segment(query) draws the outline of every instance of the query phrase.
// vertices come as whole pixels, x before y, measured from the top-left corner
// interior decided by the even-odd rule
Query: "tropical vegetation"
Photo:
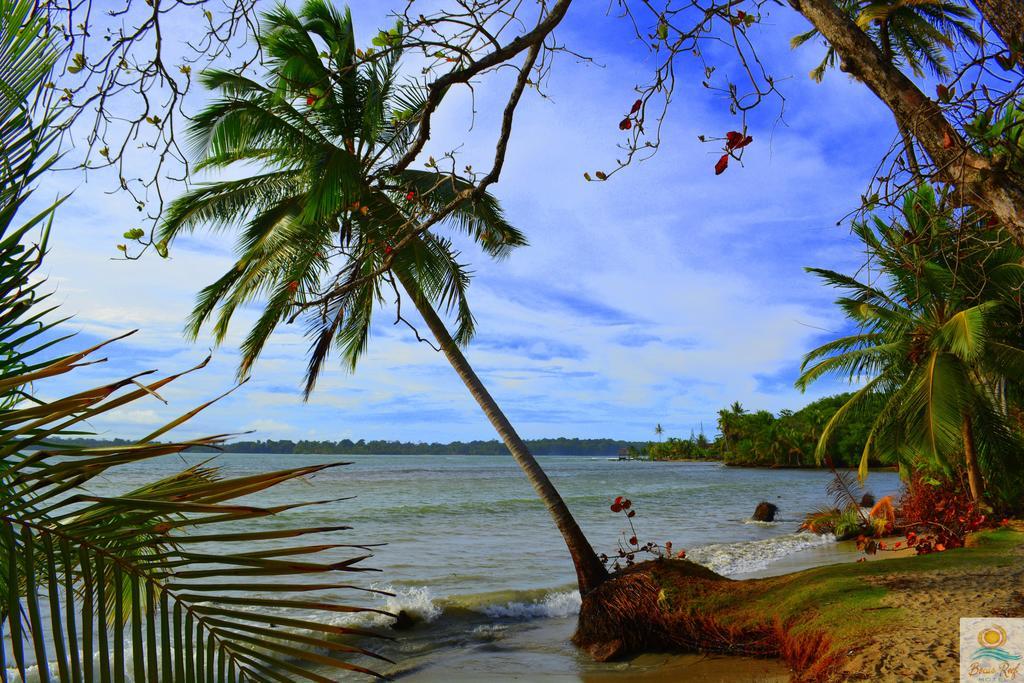
[[[729,465],[754,466],[813,467],[830,463],[836,467],[854,467],[859,464],[864,440],[869,432],[870,420],[862,415],[854,416],[837,428],[826,452],[817,457],[815,452],[822,432],[838,409],[848,401],[852,394],[847,393],[826,397],[812,402],[797,411],[784,409],[775,414],[765,410],[747,411],[737,402],[730,407],[719,411],[718,427],[720,435],[716,442],[722,460]],[[882,464],[873,460],[871,464]]]
[[[402,302],[412,302],[445,357],[466,385],[545,504],[566,541],[584,593],[605,579],[607,572],[551,482],[459,349],[473,338],[475,322],[467,297],[470,276],[451,240],[434,232],[440,227],[468,237],[488,256],[501,259],[527,240],[506,221],[497,200],[466,179],[432,161],[425,170],[402,169],[397,162],[407,153],[426,106],[426,92],[415,82],[402,83],[399,72],[401,24],[377,37],[382,51],[369,56],[357,48],[350,12],[340,11],[328,0],[306,0],[297,13],[283,4],[264,14],[259,38],[268,64],[263,83],[235,71],[211,70],[200,75],[205,86],[218,92],[218,99],[198,114],[190,128],[190,139],[199,156],[197,169],[230,171],[242,177],[201,184],[179,198],[168,208],[160,233],[162,245],[196,229],[239,228],[236,265],[200,293],[187,330],[194,336],[213,317],[216,340],[223,341],[234,312],[257,301],[263,310],[242,344],[241,376],[249,373],[275,328],[304,315],[311,344],[304,388],[308,397],[333,349],[352,370],[368,347],[374,312],[391,297],[397,318],[419,332],[403,315]],[[454,317],[455,331],[451,334],[437,309]]]
[[[851,333],[818,347],[806,356],[797,386],[804,388],[823,376],[840,376],[860,386],[823,427],[814,455],[820,460],[826,458],[840,426],[852,420],[870,419],[870,429],[862,445],[859,468],[863,479],[873,459],[899,466],[907,477],[918,472],[934,482],[965,476],[973,500],[1018,507],[1024,490],[1024,448],[1021,441],[1021,390],[1024,377],[1024,302],[1020,293],[1024,282],[1024,253],[997,224],[976,213],[954,209],[948,197],[926,185],[906,194],[901,213],[856,222],[853,229],[868,253],[871,278],[858,278],[823,269],[809,270],[844,294],[836,301],[852,325]]]
[[[332,464],[231,477],[207,460],[139,486],[116,485],[125,469],[198,446],[217,447],[228,437],[220,435],[175,442],[159,440],[217,400],[209,401],[136,440],[111,447],[76,447],[58,440],[85,434],[90,421],[139,401],[159,399],[162,389],[206,365],[156,379],[150,370],[67,395],[58,384],[78,380],[83,368],[104,362],[96,355],[117,338],[64,354],[56,350],[73,346],[40,273],[59,201],[23,219],[40,175],[54,165],[55,111],[41,86],[57,56],[33,1],[0,0],[0,405],[0,676],[6,682],[15,670],[20,680],[59,681],[280,681],[288,675],[330,681],[321,672],[353,671],[374,675],[351,658],[375,654],[337,638],[361,631],[329,623],[339,613],[376,610],[319,598],[352,587],[340,577],[363,571],[370,547],[357,542],[337,543],[344,524],[299,528],[287,524],[259,527],[256,520],[311,503],[296,501],[277,507],[260,507],[250,497],[285,482],[314,476]],[[288,540],[303,537],[318,538],[317,545],[295,545]],[[284,615],[302,609],[304,620]]]
[[[717,425],[718,433],[712,440],[701,431],[682,438],[671,436],[665,440],[625,449],[629,456],[654,460],[716,460],[728,465],[754,467],[818,467],[827,464],[815,458],[815,450],[822,431],[837,410],[849,400],[852,394],[846,393],[815,400],[797,411],[784,409],[775,414],[766,410],[748,411],[738,402],[720,410]],[[839,426],[829,446],[828,461],[836,467],[856,467],[860,460],[861,452],[872,421],[865,415],[858,415]]]

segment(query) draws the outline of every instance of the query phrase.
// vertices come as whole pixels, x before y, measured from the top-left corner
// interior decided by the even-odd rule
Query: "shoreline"
[[[788,573],[730,581],[686,560],[662,560],[640,564],[618,575],[584,599],[576,642],[597,657],[627,656],[631,652],[645,652],[656,641],[728,654],[757,654],[767,658],[778,657],[792,668],[795,680],[904,680],[955,681],[959,678],[959,618],[964,617],[1024,617],[1024,523],[1014,522],[1005,528],[989,529],[970,536],[966,547],[925,555],[887,555],[864,562],[845,562]],[[785,570],[795,565],[793,560],[772,567],[769,571]],[[838,554],[849,552],[836,543]]]

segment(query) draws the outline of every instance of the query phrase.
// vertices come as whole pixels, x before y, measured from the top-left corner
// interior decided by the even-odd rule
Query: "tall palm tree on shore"
[[[1007,387],[1019,388],[1024,380],[1024,348],[1020,342],[1021,288],[1024,282],[1021,250],[1011,247],[996,249],[986,246],[973,252],[953,253],[960,243],[948,212],[940,210],[933,190],[926,186],[907,194],[901,216],[891,224],[876,217],[873,224],[857,223],[853,228],[886,278],[879,283],[868,283],[825,269],[807,269],[846,294],[836,302],[858,327],[856,333],[826,343],[806,355],[797,387],[803,389],[824,375],[840,375],[863,385],[825,424],[817,444],[816,455],[820,462],[837,428],[872,395],[882,397],[861,456],[860,475],[866,477],[869,458],[896,459],[904,467],[948,474],[958,469],[966,470],[971,496],[980,502],[985,496],[984,458],[988,460],[988,471],[1012,470],[1021,444],[1008,426],[1009,416],[1004,398]]]
[[[304,386],[307,398],[333,346],[351,370],[367,348],[373,314],[389,290],[398,298],[400,289],[416,308],[440,349],[469,390],[548,509],[570,550],[582,594],[592,590],[609,576],[560,495],[461,352],[474,334],[474,319],[466,297],[470,278],[450,240],[432,232],[437,226],[468,235],[490,257],[501,258],[527,240],[506,221],[497,200],[485,193],[466,203],[429,230],[423,223],[473,186],[469,180],[438,169],[394,171],[393,163],[407,150],[425,99],[421,87],[399,84],[398,27],[378,37],[385,49],[371,55],[356,48],[351,16],[324,0],[306,0],[298,14],[282,4],[264,15],[260,39],[270,62],[265,84],[227,70],[203,73],[202,83],[221,96],[198,115],[189,132],[202,168],[242,172],[242,178],[208,183],[191,190],[169,206],[160,237],[168,242],[197,228],[240,228],[235,266],[200,293],[187,327],[193,337],[213,317],[216,341],[223,341],[233,314],[240,306],[264,300],[263,311],[242,344],[241,374],[248,374],[275,327],[305,312],[311,347]],[[450,333],[437,308],[455,316],[455,333]]]

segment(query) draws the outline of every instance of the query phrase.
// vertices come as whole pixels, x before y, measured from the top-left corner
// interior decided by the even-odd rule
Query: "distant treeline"
[[[814,455],[819,438],[825,425],[852,394],[846,393],[817,400],[796,411],[783,410],[776,414],[764,410],[749,412],[739,402],[719,411],[718,424],[719,435],[712,440],[703,435],[691,433],[688,438],[671,437],[626,450],[631,457],[659,460],[720,460],[729,465],[763,467],[820,467]],[[875,415],[881,407],[878,400],[870,399],[864,402],[862,410],[850,415],[836,431],[827,451],[835,465],[842,467],[854,467],[858,464]]]
[[[441,443],[420,443],[384,440],[357,440],[343,439],[339,441],[280,440],[236,441],[223,446],[222,451],[236,453],[316,454],[347,455],[504,455],[509,454],[504,444],[497,440]],[[643,446],[643,443],[609,439],[550,438],[525,440],[534,455],[613,456],[625,452],[626,448]],[[65,439],[65,443],[87,446],[129,445],[132,441],[121,439],[83,439]]]
[[[718,435],[713,439],[692,432],[688,438],[669,437],[646,443],[609,439],[553,438],[526,440],[534,455],[610,456],[625,455],[636,458],[658,460],[720,460],[732,466],[817,467],[814,451],[825,424],[849,398],[851,394],[842,394],[817,400],[796,411],[782,410],[777,415],[765,410],[749,412],[738,402],[718,412]],[[498,440],[440,443],[421,443],[385,440],[296,441],[286,440],[237,441],[224,445],[222,451],[240,453],[359,455],[507,455],[507,448]],[[873,411],[881,407],[868,400],[861,411],[850,416],[837,431],[828,451],[836,465],[846,467],[857,465],[873,419]],[[128,440],[75,439],[74,443],[91,446],[128,445]]]
[[[849,399],[852,394],[846,393],[817,400],[797,411],[783,410],[774,415],[768,411],[747,412],[738,402],[729,408],[719,411],[718,427],[720,435],[716,441],[722,459],[726,464],[750,466],[774,466],[809,467],[820,466],[815,457],[815,451],[820,437],[826,424]],[[838,467],[854,467],[858,465],[874,419],[882,405],[881,400],[872,397],[862,402],[860,409],[850,414],[836,430],[825,452]]]

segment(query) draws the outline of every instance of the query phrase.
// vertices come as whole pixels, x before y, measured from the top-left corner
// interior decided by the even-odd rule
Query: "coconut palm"
[[[202,680],[281,681],[286,673],[312,680],[329,680],[307,667],[374,673],[345,659],[370,652],[333,638],[362,631],[326,623],[339,612],[378,611],[327,603],[316,596],[349,588],[337,578],[364,570],[365,545],[355,554],[323,536],[349,528],[341,526],[290,528],[287,524],[257,529],[245,528],[252,520],[311,503],[297,502],[270,508],[238,503],[237,499],[316,474],[331,464],[228,478],[210,463],[196,465],[158,481],[102,495],[95,484],[106,479],[106,488],[125,480],[125,466],[136,465],[198,447],[216,449],[225,435],[176,442],[159,440],[215,401],[210,401],[131,443],[84,448],[69,444],[66,438],[82,436],[89,421],[153,396],[193,370],[151,380],[147,371],[70,395],[60,394],[60,385],[103,360],[94,358],[105,343],[63,356],[53,356],[53,345],[71,339],[62,334],[40,274],[56,203],[24,221],[21,214],[39,177],[55,160],[47,151],[55,136],[51,111],[32,104],[46,101],[41,86],[56,57],[35,1],[0,0],[0,411],[0,660],[0,680],[81,681],[197,681]],[[320,545],[292,546],[286,540],[299,537],[319,538]],[[281,614],[297,608],[305,612],[302,621]],[[310,581],[311,574],[328,580]]]
[[[858,329],[854,334],[828,342],[806,355],[797,385],[801,390],[824,375],[840,375],[864,385],[825,423],[815,453],[820,462],[836,429],[874,394],[882,399],[863,450],[859,475],[866,477],[869,458],[897,459],[903,467],[948,474],[965,468],[973,497],[979,501],[985,494],[984,470],[998,472],[1020,453],[1020,447],[1007,425],[1006,386],[1019,387],[1024,378],[1024,350],[1021,346],[1019,287],[1024,280],[1021,252],[1013,247],[993,248],[985,243],[967,248],[949,213],[939,208],[933,189],[925,187],[907,194],[900,217],[890,224],[875,216],[873,224],[859,223],[853,228],[884,277],[877,283],[867,283],[829,270],[808,269],[829,284],[848,293],[836,302]]]
[[[929,72],[939,78],[948,77],[951,72],[943,52],[952,48],[954,44],[978,45],[982,39],[972,22],[975,15],[967,6],[946,0],[844,0],[840,5],[878,45],[886,61],[895,66],[909,68],[918,78]],[[909,167],[916,180],[921,180],[920,168],[913,142],[912,133],[897,121]],[[811,72],[811,77],[819,82],[823,79],[825,71],[837,65],[837,52],[828,45],[824,58]],[[816,28],[793,37],[790,45],[797,47],[821,36]]]
[[[583,593],[591,590],[608,575],[557,491],[459,349],[474,336],[474,320],[466,296],[470,278],[450,240],[433,232],[436,227],[468,235],[489,257],[502,258],[526,239],[506,221],[497,200],[485,192],[445,214],[453,199],[474,189],[470,181],[432,166],[426,170],[394,170],[394,163],[408,148],[425,100],[421,87],[399,83],[400,26],[380,33],[374,41],[383,50],[362,52],[356,48],[351,17],[324,0],[307,0],[296,13],[282,4],[264,15],[260,38],[269,66],[264,83],[233,72],[210,71],[201,75],[204,86],[219,91],[219,98],[198,115],[189,132],[202,169],[232,170],[239,179],[215,181],[195,188],[170,205],[161,231],[167,242],[197,228],[240,228],[235,266],[201,292],[187,328],[194,337],[216,312],[215,338],[222,342],[234,312],[242,305],[262,301],[262,312],[243,343],[240,374],[247,374],[276,326],[305,313],[311,344],[305,382],[307,398],[333,347],[352,370],[367,347],[374,312],[389,291],[412,302],[447,359],[476,400],[547,507],[569,548]],[[455,332],[451,334],[437,309],[455,317]]]
[[[660,442],[661,441],[663,436],[664,430],[661,424],[659,423],[658,423],[655,428],[655,433],[658,437]]]

